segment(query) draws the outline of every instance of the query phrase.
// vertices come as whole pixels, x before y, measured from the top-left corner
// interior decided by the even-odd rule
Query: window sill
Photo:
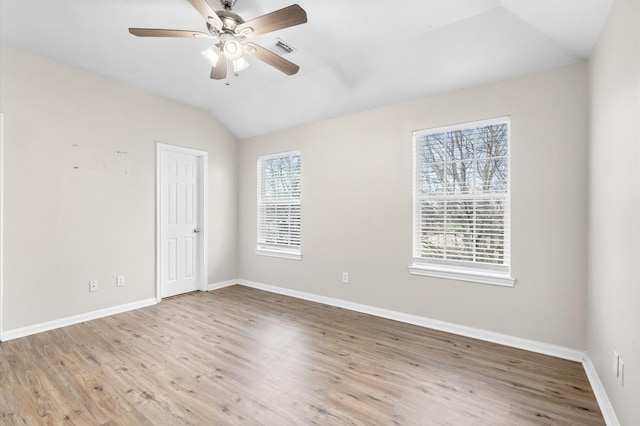
[[[258,255],[288,259],[293,260],[302,260],[302,254],[298,251],[292,251],[278,250],[262,248],[259,247],[254,250],[254,254]]]
[[[472,271],[449,268],[436,267],[413,264],[409,268],[409,273],[415,275],[425,276],[471,282],[507,287],[514,287],[516,279],[507,275],[477,271]]]

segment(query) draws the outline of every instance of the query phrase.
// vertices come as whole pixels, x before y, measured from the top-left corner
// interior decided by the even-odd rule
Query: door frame
[[[4,161],[5,157],[4,150],[4,113],[0,112],[0,342],[3,341],[2,335],[3,331],[4,301],[4,235],[4,219],[5,215],[4,208]]]
[[[161,248],[161,244],[163,240],[161,218],[162,171],[161,166],[162,153],[167,152],[189,155],[197,157],[198,161],[198,213],[197,211],[198,222],[202,237],[199,263],[200,291],[207,291],[208,287],[208,152],[190,148],[157,142],[156,145],[156,299],[158,303],[162,300],[161,281],[162,265]]]

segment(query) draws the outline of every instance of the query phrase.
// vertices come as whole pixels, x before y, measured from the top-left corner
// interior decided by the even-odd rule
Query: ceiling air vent
[[[290,44],[279,38],[277,38],[268,48],[275,53],[281,56],[287,55],[297,50],[292,46]]]

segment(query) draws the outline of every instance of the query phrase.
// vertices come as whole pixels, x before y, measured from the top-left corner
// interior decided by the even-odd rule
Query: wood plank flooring
[[[193,293],[164,300],[161,304],[0,344],[0,425],[181,425],[465,425],[601,425],[605,424],[581,364],[345,310],[234,285],[211,293]]]

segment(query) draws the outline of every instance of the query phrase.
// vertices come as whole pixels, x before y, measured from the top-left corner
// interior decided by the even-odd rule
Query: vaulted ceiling
[[[309,23],[256,37],[253,41],[270,49],[279,38],[297,50],[285,57],[301,67],[297,74],[288,76],[249,56],[250,67],[236,77],[230,75],[227,83],[209,79],[210,66],[199,53],[214,43],[211,39],[138,38],[128,33],[129,26],[207,31],[203,18],[186,0],[3,0],[0,4],[0,40],[5,43],[208,111],[240,139],[298,125],[452,90],[504,79],[573,63],[587,58],[601,30],[613,0],[408,0],[396,2],[376,0],[297,0],[307,13]],[[291,4],[291,0],[238,0],[232,11],[248,20]],[[222,9],[218,0],[208,0],[215,10]]]

